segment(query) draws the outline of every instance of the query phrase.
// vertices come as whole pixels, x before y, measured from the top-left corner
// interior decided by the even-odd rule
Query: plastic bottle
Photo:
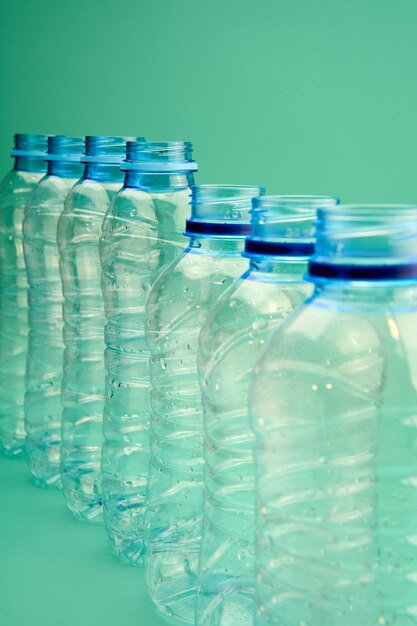
[[[183,234],[185,220],[189,212],[190,188],[197,165],[191,158],[192,147],[189,142],[141,142],[127,144],[127,159],[121,168],[126,170],[124,186],[115,199],[104,220],[101,242],[101,254],[103,274],[103,290],[106,306],[106,397],[104,413],[105,440],[102,459],[105,526],[114,552],[121,558],[136,564],[141,562],[144,548],[143,537],[143,511],[149,464],[149,352],[145,338],[145,303],[147,295],[159,271],[183,250],[187,242]]]
[[[198,359],[204,418],[205,485],[203,536],[200,554],[199,579],[196,620],[197,626],[252,626],[254,622],[254,599],[255,577],[254,564],[255,524],[253,436],[249,423],[247,399],[250,377],[254,363],[269,334],[299,306],[312,291],[311,284],[304,281],[308,259],[314,249],[313,232],[317,206],[337,204],[333,198],[314,196],[265,196],[254,199],[251,214],[251,234],[246,240],[245,255],[249,260],[249,268],[222,296],[209,314],[200,334]]]
[[[61,395],[63,349],[62,290],[59,269],[59,255],[57,241],[57,227],[67,194],[82,173],[81,156],[84,149],[84,139],[80,137],[55,136],[48,138],[47,173],[37,185],[26,207],[23,228],[24,248],[29,288],[29,342],[26,366],[25,421],[27,435],[27,456],[32,477],[39,486],[61,487],[60,465],[61,421],[62,410]]]
[[[186,233],[190,238],[189,246],[158,278],[150,292],[147,303],[147,337],[151,352],[151,453],[145,524],[147,551],[145,556],[146,580],[151,597],[161,612],[183,623],[194,623],[198,559],[200,545],[203,504],[203,460],[202,435],[203,427],[201,399],[197,368],[197,353],[198,335],[210,309],[223,292],[242,272],[247,263],[241,254],[244,247],[244,237],[250,229],[249,218],[252,197],[261,195],[262,191],[258,186],[203,185],[192,188],[191,219],[187,220]]]
[[[69,509],[80,519],[97,522],[102,520],[101,463],[101,448],[103,440],[104,374],[104,307],[101,289],[101,270],[99,254],[99,240],[104,216],[112,200],[121,187],[124,176],[119,167],[125,151],[126,137],[95,136],[86,138],[85,170],[83,176],[72,189],[66,199],[65,208],[58,225],[58,238],[60,254],[60,268],[64,298],[64,366],[62,392],[63,413],[62,418],[62,478],[65,498]]]
[[[19,456],[24,452],[25,444],[24,412],[25,366],[27,351],[27,339],[28,329],[27,280],[24,259],[22,235],[22,224],[25,205],[34,187],[43,176],[46,169],[44,158],[46,153],[47,139],[46,135],[16,134],[14,138],[15,147],[10,155],[15,159],[13,168],[0,183],[0,451],[9,456]]]
[[[256,602],[257,626],[284,624],[307,624],[311,626],[386,625],[407,626],[415,623],[416,616],[417,496],[415,469],[417,430],[416,412],[417,402],[417,206],[342,206],[318,210],[317,247],[309,266],[309,278],[314,284],[314,295],[275,333],[256,366],[251,394],[251,419],[256,435],[255,453],[257,484],[257,581]]]

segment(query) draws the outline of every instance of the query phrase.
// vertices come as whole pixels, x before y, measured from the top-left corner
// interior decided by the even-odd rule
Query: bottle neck
[[[14,170],[18,171],[37,172],[42,172],[40,173],[46,172],[47,168],[46,162],[42,159],[37,158],[19,157],[15,157]]]
[[[201,237],[197,236],[190,237],[189,250],[190,251],[210,256],[222,256],[241,257],[244,249],[245,241],[245,237],[217,237],[205,236]]]
[[[137,188],[145,190],[158,192],[160,191],[186,189],[194,184],[193,172],[173,172],[168,174],[166,173],[147,173],[130,170],[125,173],[124,186],[128,188]]]
[[[316,279],[313,297],[323,301],[333,302],[337,306],[342,304],[344,308],[356,307],[373,308],[384,311],[380,306],[390,304],[394,306],[417,308],[417,279],[412,280],[372,281],[358,281],[354,282],[345,280],[336,280],[332,281]]]
[[[79,162],[68,162],[56,160],[57,161],[49,161],[48,164],[47,175],[53,175],[58,176],[64,178],[81,178],[83,171],[83,165]]]
[[[288,275],[289,278],[303,279],[307,272],[308,268],[308,259],[299,257],[281,257],[270,255],[249,256],[249,272],[258,273],[276,274],[280,276],[284,276]]]
[[[116,164],[102,163],[90,163],[84,163],[84,169],[83,178],[103,182],[123,183],[124,175],[120,169],[120,165]]]

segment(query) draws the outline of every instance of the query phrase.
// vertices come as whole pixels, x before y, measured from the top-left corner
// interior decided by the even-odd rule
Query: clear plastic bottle
[[[145,338],[145,303],[147,295],[158,273],[183,250],[187,242],[183,234],[185,220],[189,212],[190,188],[197,165],[191,158],[192,148],[190,142],[145,142],[128,143],[127,159],[121,168],[126,170],[125,183],[106,215],[100,247],[103,273],[103,290],[106,307],[106,396],[104,414],[105,440],[102,459],[105,526],[114,552],[121,558],[136,564],[141,562],[143,554],[143,512],[149,464],[149,352]]]
[[[151,453],[146,513],[144,526],[147,549],[145,556],[146,580],[151,597],[161,612],[183,623],[194,623],[198,560],[200,544],[203,507],[203,425],[201,399],[197,367],[197,348],[199,331],[207,316],[209,310],[224,291],[242,272],[247,263],[242,256],[244,237],[250,229],[249,218],[252,197],[261,195],[262,191],[258,186],[200,185],[192,189],[191,219],[187,220],[186,233],[190,238],[189,246],[158,278],[150,292],[147,302],[147,338],[151,353]]]
[[[288,624],[319,626],[383,625],[408,626],[416,622],[417,564],[417,492],[415,470],[417,436],[417,206],[342,206],[318,210],[316,253],[309,264],[309,278],[314,284],[314,295],[275,332],[257,364],[251,391],[251,419],[256,435],[255,453],[257,484],[257,592],[257,626]]]
[[[60,465],[61,421],[62,410],[61,395],[63,349],[62,290],[59,269],[59,255],[57,241],[57,226],[68,192],[82,174],[81,156],[84,149],[84,138],[63,136],[48,137],[48,168],[46,176],[38,183],[26,207],[23,228],[24,249],[29,288],[29,340],[26,367],[25,424],[27,435],[27,456],[32,477],[39,486],[61,487]]]
[[[65,207],[58,224],[58,239],[60,255],[60,268],[64,298],[64,364],[62,394],[63,411],[62,420],[62,477],[64,493],[68,507],[80,519],[97,522],[102,520],[101,463],[101,448],[103,440],[104,374],[104,307],[101,286],[101,270],[99,254],[99,241],[104,216],[112,200],[121,187],[123,178],[120,166],[125,151],[126,137],[95,136],[86,138],[85,170],[83,176],[71,190],[65,201]]]
[[[253,435],[249,423],[247,398],[250,378],[254,363],[269,334],[299,306],[312,291],[311,284],[304,281],[308,260],[314,249],[313,232],[317,206],[336,204],[334,198],[314,196],[266,196],[254,199],[251,214],[251,234],[246,240],[245,255],[250,261],[249,269],[222,296],[209,314],[200,333],[198,361],[204,413],[205,490],[203,534],[200,555],[196,622],[198,626],[252,626],[254,622],[254,602],[255,572],[254,568],[255,526]]]
[[[27,279],[24,258],[22,234],[22,225],[25,206],[33,189],[46,172],[45,158],[48,138],[44,135],[16,134],[14,138],[15,146],[11,154],[15,160],[13,169],[9,172],[0,184],[0,451],[9,456],[20,456],[24,452],[26,435],[24,421],[25,366],[27,351],[27,338],[28,330]]]

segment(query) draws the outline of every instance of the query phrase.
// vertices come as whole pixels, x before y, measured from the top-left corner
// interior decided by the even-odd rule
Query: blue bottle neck
[[[188,250],[192,252],[209,256],[216,256],[223,257],[228,256],[240,258],[244,249],[245,241],[245,237],[224,237],[202,236],[193,236],[190,239]]]
[[[122,184],[124,177],[124,173],[120,169],[120,165],[116,164],[102,163],[85,163],[84,168],[83,179],[88,179],[103,182],[113,182]]]
[[[372,281],[324,280],[316,278],[314,287],[313,300],[321,302],[322,306],[347,310],[352,309],[359,309],[375,310],[379,313],[386,314],[391,307],[395,309],[417,309],[417,279],[412,280]]]
[[[124,186],[127,188],[136,188],[148,191],[160,192],[168,190],[176,190],[185,189],[194,185],[194,178],[192,172],[173,172],[168,174],[166,173],[149,173],[134,171],[126,171],[124,182]]]
[[[43,159],[22,157],[15,157],[14,170],[19,171],[34,172],[38,172],[42,173],[46,172],[47,168],[47,164]]]
[[[306,274],[308,269],[308,258],[292,257],[281,257],[270,255],[257,255],[249,258],[249,269],[250,273],[268,274],[272,277],[277,274],[277,278],[286,275],[302,280]]]
[[[47,174],[57,176],[64,178],[81,178],[83,171],[83,164],[79,162],[69,162],[57,160],[48,162]]]

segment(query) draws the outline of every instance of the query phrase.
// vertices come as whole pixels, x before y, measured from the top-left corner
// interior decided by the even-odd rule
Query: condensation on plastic
[[[143,513],[149,466],[149,352],[145,337],[145,302],[151,287],[160,271],[183,251],[187,241],[183,234],[185,220],[189,213],[190,187],[194,181],[189,169],[183,170],[185,160],[196,165],[191,159],[191,146],[186,142],[137,142],[128,144],[127,158],[133,169],[127,171],[125,186],[115,199],[104,220],[101,242],[101,256],[103,273],[102,284],[106,307],[106,397],[104,413],[104,426],[105,440],[102,460],[105,525],[113,550],[122,559],[138,565],[142,560],[144,550],[143,531]],[[168,161],[172,167],[168,175],[165,166]],[[147,164],[152,166],[150,172],[145,168]]]
[[[62,292],[59,268],[59,255],[57,241],[57,227],[67,193],[83,173],[79,160],[84,148],[84,139],[80,137],[57,136],[48,138],[48,172],[36,187],[26,207],[23,225],[24,248],[29,288],[29,341],[26,367],[25,422],[27,434],[27,453],[30,471],[36,483],[41,486],[61,488],[60,460],[62,404],[61,397],[63,347]]]
[[[244,236],[228,236],[223,234],[216,237],[205,235],[193,237],[184,253],[159,276],[150,292],[147,303],[147,337],[151,352],[151,453],[147,502],[144,527],[147,547],[145,556],[146,582],[153,601],[162,613],[184,623],[194,623],[198,563],[203,507],[203,483],[202,410],[197,368],[197,352],[198,334],[210,308],[229,285],[241,274],[247,263],[241,256],[244,245]],[[249,221],[250,199],[263,191],[257,187],[219,186],[212,185],[193,187],[191,220],[202,222],[207,218],[218,224]]]
[[[73,187],[66,200],[65,208],[58,225],[58,239],[60,254],[60,268],[64,298],[64,362],[62,392],[62,479],[65,499],[70,510],[80,519],[95,522],[102,521],[103,501],[101,483],[101,451],[103,440],[104,372],[104,306],[101,288],[101,270],[99,252],[99,243],[103,219],[115,195],[121,188],[123,177],[116,159],[113,163],[100,158],[86,162],[83,178]],[[87,142],[87,155],[94,156],[101,154],[124,154],[126,137],[88,137]]]
[[[13,457],[24,453],[26,435],[24,425],[25,363],[26,362],[28,326],[27,281],[23,249],[22,226],[25,206],[33,189],[44,174],[46,167],[43,157],[46,151],[46,135],[37,135],[16,134],[15,139],[15,147],[11,155],[15,157],[15,167],[0,184],[0,451]]]

